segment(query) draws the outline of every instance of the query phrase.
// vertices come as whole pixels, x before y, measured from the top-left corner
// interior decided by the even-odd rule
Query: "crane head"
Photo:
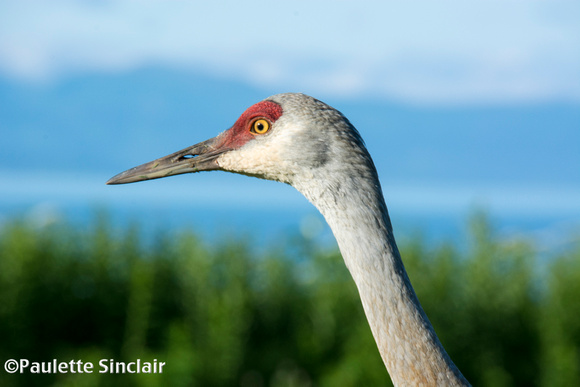
[[[344,159],[341,150],[346,145],[348,153],[352,153],[353,146],[358,146],[367,154],[359,134],[342,114],[328,105],[304,94],[288,93],[273,96],[251,106],[238,119],[231,128],[210,139],[171,154],[133,168],[119,174],[110,179],[106,184],[122,184],[166,177],[180,174],[214,170],[228,171],[293,184],[299,176],[312,178],[312,171],[334,159]]]

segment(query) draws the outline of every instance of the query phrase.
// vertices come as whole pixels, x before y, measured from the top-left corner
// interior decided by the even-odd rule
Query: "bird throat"
[[[447,355],[419,302],[406,272],[395,241],[387,209],[378,180],[364,179],[329,183],[326,188],[315,192],[297,187],[321,212],[330,226],[337,241],[344,260],[357,286],[367,319],[384,362],[395,385],[470,385]]]

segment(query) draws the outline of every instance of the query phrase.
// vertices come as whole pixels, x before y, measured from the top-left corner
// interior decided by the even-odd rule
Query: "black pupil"
[[[261,123],[257,123],[257,129],[258,131],[262,131],[264,128],[264,124],[260,122]]]

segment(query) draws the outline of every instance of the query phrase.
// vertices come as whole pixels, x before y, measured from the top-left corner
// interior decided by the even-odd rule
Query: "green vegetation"
[[[244,241],[225,241],[215,246],[207,246],[190,232],[159,236],[155,241],[143,240],[136,228],[114,233],[107,222],[99,219],[89,231],[64,224],[40,228],[16,220],[4,226],[0,233],[0,362],[22,358],[38,362],[82,360],[96,364],[93,374],[9,374],[0,368],[0,386],[386,386],[390,382],[369,330],[354,286],[338,252],[319,249],[310,242],[296,237],[258,257]],[[576,386],[580,378],[580,246],[540,259],[531,241],[499,240],[483,216],[471,221],[471,244],[463,250],[448,244],[427,248],[419,238],[400,246],[407,269],[419,297],[448,352],[474,386]],[[128,362],[137,360],[166,362],[162,374],[113,374],[97,372],[100,358]]]

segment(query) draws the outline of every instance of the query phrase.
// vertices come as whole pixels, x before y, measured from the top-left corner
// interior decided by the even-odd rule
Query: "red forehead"
[[[241,115],[232,127],[226,132],[223,145],[234,149],[242,146],[254,137],[249,130],[249,125],[257,118],[266,118],[273,124],[283,113],[282,107],[277,103],[270,101],[262,101],[251,106]]]
[[[253,105],[246,110],[239,118],[234,126],[247,124],[249,120],[250,121],[257,117],[264,117],[269,119],[273,124],[282,114],[282,109],[280,105],[274,102],[270,101],[263,101]]]

